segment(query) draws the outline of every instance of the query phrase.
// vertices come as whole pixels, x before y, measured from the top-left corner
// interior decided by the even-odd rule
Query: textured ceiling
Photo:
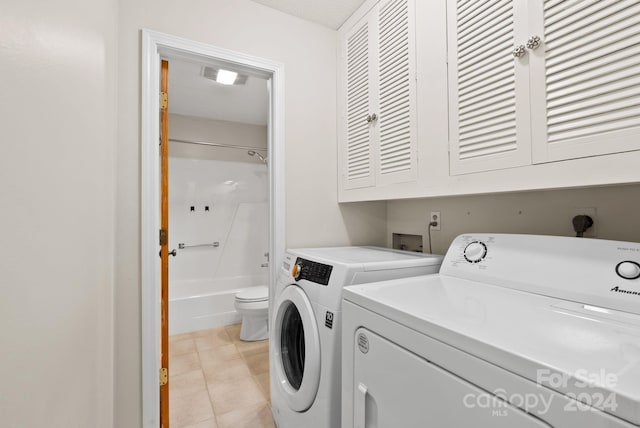
[[[365,0],[253,0],[253,1],[278,10],[285,13],[334,29],[338,29],[353,13],[357,8],[363,4]]]
[[[169,69],[169,92],[170,98],[169,109],[170,113],[258,125],[266,125],[268,116],[268,99],[267,80],[249,76],[245,85],[223,85],[201,76],[203,65],[171,59]]]

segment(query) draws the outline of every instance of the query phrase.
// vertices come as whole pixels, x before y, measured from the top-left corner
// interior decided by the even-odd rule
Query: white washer
[[[434,273],[438,271],[442,260],[441,256],[371,247],[336,247],[328,248],[287,250],[276,286],[270,338],[271,390],[272,411],[278,428],[334,428],[340,425],[341,365],[341,304],[343,287],[347,285]]]
[[[384,427],[502,427],[615,428],[640,426],[640,243],[543,236],[477,234],[459,236],[452,244],[444,260],[439,274],[345,288],[343,310],[343,428],[371,426]]]

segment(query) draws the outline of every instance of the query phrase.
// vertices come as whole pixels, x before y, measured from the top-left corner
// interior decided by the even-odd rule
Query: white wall
[[[2,136],[2,155],[0,159],[0,192],[2,203],[0,230],[3,249],[0,261],[0,425],[12,428],[51,427],[113,427],[113,281],[116,100],[116,48],[117,2],[113,0],[74,1],[3,1],[0,7],[0,62],[2,69],[0,108]]]
[[[432,231],[433,249],[435,253],[444,254],[453,239],[459,234],[473,232],[518,233],[567,236],[575,236],[571,221],[574,215],[583,211],[589,214],[593,211],[580,210],[584,208],[595,208],[595,229],[587,232],[584,236],[591,236],[595,230],[596,238],[640,242],[640,227],[638,227],[638,214],[640,210],[640,185],[605,187],[510,193],[423,199],[388,201],[387,243],[391,245],[392,233],[406,233],[423,235],[424,249],[428,252],[427,217],[431,211],[441,211],[441,231]]]
[[[260,277],[262,285],[266,281],[268,270],[260,265],[268,261],[264,254],[269,250],[268,239],[268,177],[266,165],[253,163],[179,158],[170,158],[169,195],[169,248],[177,250],[177,256],[170,259],[170,298],[185,295],[178,287],[185,281],[243,276]],[[209,243],[219,242],[219,247],[202,247],[179,249],[179,243],[190,245]]]
[[[173,114],[170,114],[169,123],[170,138],[188,141],[205,142],[238,145],[261,148],[258,152],[266,158],[267,140],[267,127],[263,126]],[[248,161],[261,164],[260,160],[256,157],[249,157],[246,150],[231,148],[223,148],[208,146],[170,142],[169,151],[170,156],[175,157],[236,161]]]
[[[278,12],[247,0],[195,0],[188,3],[165,0],[133,0],[120,3],[119,36],[118,112],[119,124],[116,257],[117,269],[116,322],[116,426],[123,427],[137,426],[141,421],[140,278],[140,128],[140,28],[148,28],[283,63],[285,68],[286,214],[288,246],[313,246],[370,243],[385,243],[385,203],[338,205],[336,176],[336,32]]]

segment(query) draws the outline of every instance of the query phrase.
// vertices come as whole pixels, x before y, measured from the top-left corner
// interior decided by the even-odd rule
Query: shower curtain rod
[[[199,145],[230,148],[237,149],[250,150],[263,151],[267,151],[267,148],[262,147],[257,147],[236,145],[219,143],[205,142],[197,141],[193,141],[178,139],[169,138],[170,143],[171,142]]]

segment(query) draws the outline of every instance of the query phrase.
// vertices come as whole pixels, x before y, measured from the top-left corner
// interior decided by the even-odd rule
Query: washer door
[[[317,393],[320,377],[320,347],[318,330],[311,303],[302,289],[295,285],[289,285],[281,293],[276,304],[274,339],[273,345],[277,385],[290,408],[295,411],[302,412],[307,410],[313,402]]]

